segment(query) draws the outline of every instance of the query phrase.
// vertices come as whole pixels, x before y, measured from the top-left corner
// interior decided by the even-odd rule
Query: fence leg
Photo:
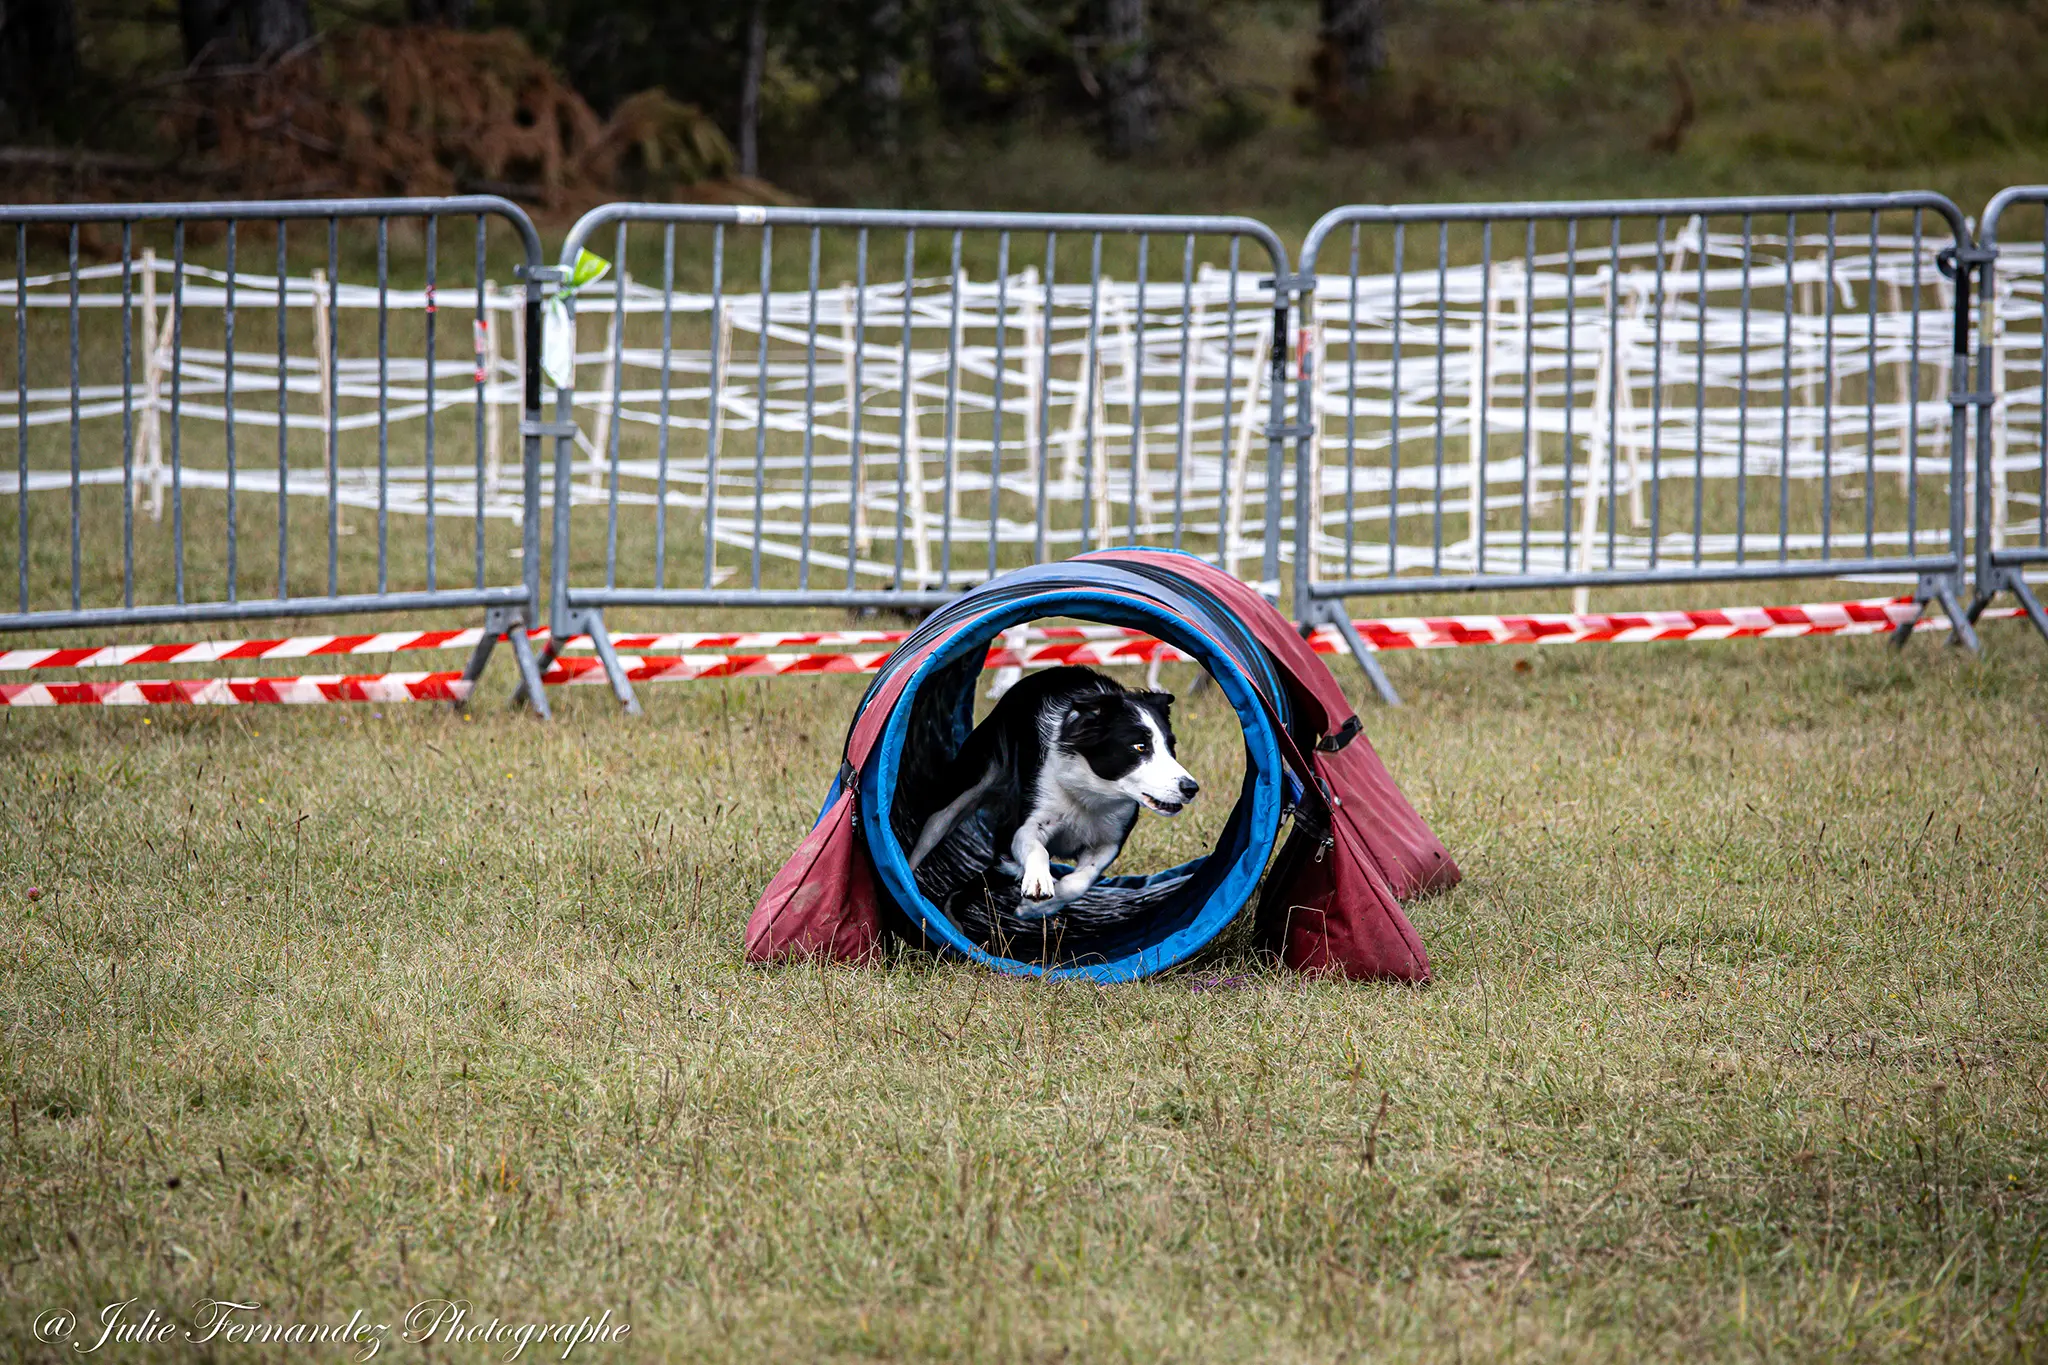
[[[1969,609],[1968,618],[1973,624],[1999,592],[2010,592],[2018,600],[2028,619],[2044,639],[2048,641],[2048,613],[2025,580],[2020,569],[2000,566],[1994,569],[1991,579],[1981,586]]]
[[[537,662],[531,648],[522,618],[507,634],[522,680],[512,699],[512,705],[517,706],[522,700],[529,701],[538,719],[551,720],[551,713],[540,674],[545,665]],[[550,643],[551,659],[554,645]]]
[[[1305,638],[1318,623],[1333,626],[1346,642],[1365,677],[1383,703],[1393,707],[1401,705],[1401,699],[1376,659],[1375,653],[1362,638],[1340,602],[1331,603],[1326,602],[1314,605],[1304,623],[1303,634]]]
[[[2017,570],[2008,574],[2004,586],[2017,598],[2030,621],[2044,640],[2048,642],[2048,612],[2044,612],[2043,606]]]
[[[642,714],[640,706],[603,623],[601,611],[586,611],[572,621],[571,634],[587,634],[591,639],[615,696],[628,716]]]
[[[516,609],[492,608],[487,613],[481,636],[463,672],[463,680],[473,685],[481,678],[501,635],[510,642],[522,680],[511,702],[514,706],[531,697],[536,715],[545,721],[551,715],[526,633],[527,624],[522,613]],[[466,709],[469,697],[465,696],[454,704],[456,710]]]
[[[1929,580],[1922,578],[1916,586],[1914,597],[1914,612],[1911,618],[1896,625],[1891,633],[1891,643],[1896,650],[1902,651],[1911,640],[1918,622],[1924,615],[1932,594]]]
[[[1951,645],[1966,648],[1973,654],[1981,652],[1981,644],[1974,628],[1974,618],[1964,610],[1954,580],[1944,578],[1936,581],[1935,595],[1951,621],[1952,629]]]
[[[1892,631],[1892,641],[1895,647],[1903,649],[1930,602],[1938,602],[1950,620],[1952,628],[1951,644],[1969,649],[1973,654],[1981,651],[1981,645],[1973,624],[1991,595],[1986,593],[1979,596],[1968,611],[1963,608],[1955,580],[1945,576],[1923,576],[1916,585],[1914,616]]]

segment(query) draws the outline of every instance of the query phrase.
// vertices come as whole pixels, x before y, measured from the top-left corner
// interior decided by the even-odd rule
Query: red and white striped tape
[[[1882,633],[1915,616],[1911,597],[1791,606],[1627,613],[1547,614],[1376,619],[1353,622],[1368,645],[1377,650],[1495,644],[1620,642],[1624,643]],[[1340,642],[1324,649],[1325,640],[1334,640],[1337,632],[1325,626],[1316,633],[1319,652],[1349,652]],[[1921,619],[1918,629],[1947,629],[1946,618]],[[1987,618],[2018,616],[2018,608],[2000,608],[1985,612]]]
[[[1895,598],[1792,606],[1625,613],[1490,615],[1364,619],[1353,624],[1374,651],[1496,644],[1633,643],[1882,633],[1913,617],[1912,598]],[[347,701],[459,700],[471,687],[455,672],[128,682],[0,684],[0,706],[187,704],[310,704]],[[824,645],[895,644],[909,631],[766,631],[627,635],[613,641],[621,651],[716,649],[708,653],[634,653],[625,660],[629,682],[874,672],[891,651],[739,652],[779,644]],[[187,663],[474,647],[483,633],[476,628],[274,640],[56,650],[17,650],[0,654],[0,669],[113,666],[142,663]],[[1067,664],[1094,666],[1189,661],[1185,652],[1141,632],[1113,626],[1049,626],[1028,629],[1018,648],[1006,640],[989,649],[985,666],[1036,668]],[[605,682],[599,660],[581,653],[557,658],[542,677],[549,686]],[[1321,626],[1309,638],[1318,654],[1345,654],[1349,648],[1335,629]],[[2019,608],[2001,607],[1984,612],[1985,620],[2017,617]],[[1926,618],[1917,623],[1920,630],[1947,629],[1946,619]],[[568,647],[589,649],[588,638],[578,637]]]
[[[0,684],[0,707],[60,706],[312,704],[347,702],[456,701],[467,697],[473,685],[455,671],[348,675],[312,675],[275,677],[59,683]]]
[[[88,668],[248,661],[475,647],[482,637],[482,629],[473,628],[431,631],[422,630],[280,639],[17,650],[0,651],[0,672],[50,668]]]

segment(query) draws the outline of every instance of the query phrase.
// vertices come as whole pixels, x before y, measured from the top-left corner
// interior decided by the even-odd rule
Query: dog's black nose
[[[1180,792],[1184,800],[1191,800],[1199,793],[1200,785],[1196,780],[1190,777],[1181,778],[1178,784]]]

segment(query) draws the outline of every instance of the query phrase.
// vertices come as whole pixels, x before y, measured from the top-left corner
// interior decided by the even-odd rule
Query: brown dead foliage
[[[361,26],[330,35],[324,44],[262,70],[211,82],[200,99],[181,105],[168,131],[201,163],[246,192],[267,195],[429,195],[476,191],[503,193],[559,211],[573,211],[624,192],[725,200],[779,199],[771,186],[734,176],[733,150],[715,124],[700,111],[656,88],[633,95],[604,119],[514,32]]]

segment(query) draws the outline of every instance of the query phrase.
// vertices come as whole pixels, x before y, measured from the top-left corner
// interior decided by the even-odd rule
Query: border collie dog
[[[1174,697],[1158,691],[1132,692],[1100,673],[1082,667],[1061,667],[1030,675],[1011,688],[969,737],[930,795],[943,804],[925,823],[908,861],[913,872],[972,810],[987,809],[993,817],[994,848],[1008,857],[1002,870],[1019,878],[1023,918],[1043,919],[1085,893],[1121,851],[1143,806],[1168,817],[1177,814],[1198,794],[1199,784],[1176,760],[1169,710]],[[1055,880],[1050,865],[1054,858],[1073,861],[1073,870]]]

